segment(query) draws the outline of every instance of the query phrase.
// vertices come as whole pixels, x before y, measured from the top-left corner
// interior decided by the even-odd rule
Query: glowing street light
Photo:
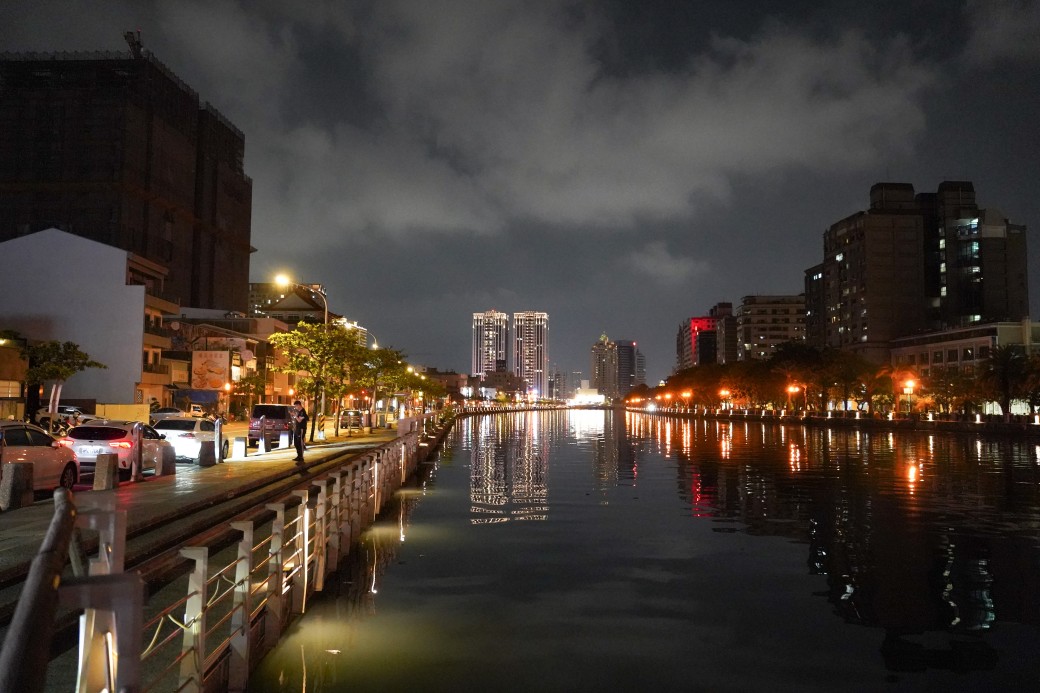
[[[726,408],[726,404],[729,398],[731,393],[728,389],[720,389],[719,392],[720,399],[722,403],[722,408]]]
[[[323,289],[319,290],[294,282],[286,274],[279,274],[274,278],[275,284],[286,289],[291,286],[302,288],[308,291],[313,295],[321,298],[324,310],[324,328],[327,333],[329,321],[327,297]],[[326,408],[326,396],[324,382],[324,372],[323,375],[321,394],[320,414],[324,415]],[[325,437],[324,426],[320,433],[320,439],[324,440]]]
[[[689,400],[692,396],[692,391],[687,390],[680,393],[680,396],[683,398],[685,406],[688,411],[689,408]]]
[[[903,392],[907,395],[908,399],[908,413],[912,413],[912,402],[913,394],[916,383],[914,379],[908,379],[904,384]]]
[[[787,392],[787,408],[790,409],[792,408],[792,398],[795,394],[799,392],[801,388],[796,385],[790,385],[786,388]]]

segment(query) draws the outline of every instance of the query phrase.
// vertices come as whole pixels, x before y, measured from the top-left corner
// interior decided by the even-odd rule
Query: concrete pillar
[[[94,479],[93,490],[109,490],[115,488],[118,483],[118,455],[111,453],[97,455]]]
[[[0,480],[0,510],[6,511],[29,506],[33,504],[33,464],[25,462],[3,464],[2,476]]]
[[[176,475],[176,452],[172,446],[161,448],[161,458],[156,470],[156,476]]]
[[[231,457],[237,459],[241,459],[247,457],[247,447],[248,439],[245,437],[235,437],[232,444]]]
[[[198,467],[213,467],[217,462],[214,447],[206,444],[200,446],[198,461]]]
[[[286,448],[290,447],[290,431],[281,431],[279,435],[279,441],[278,448]]]

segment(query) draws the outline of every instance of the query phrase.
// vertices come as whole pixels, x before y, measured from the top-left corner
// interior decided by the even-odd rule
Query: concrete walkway
[[[170,523],[191,522],[192,516],[223,501],[263,485],[271,480],[313,467],[335,456],[377,447],[396,438],[396,429],[378,429],[369,434],[340,435],[320,443],[308,444],[304,464],[298,465],[291,459],[296,455],[293,448],[277,450],[260,455],[252,448],[246,458],[232,459],[205,469],[189,463],[178,463],[175,475],[160,477],[148,475],[140,482],[124,482],[112,491],[94,491],[83,485],[74,492],[74,500],[80,508],[90,508],[102,496],[113,497],[116,508],[127,511],[128,536]],[[53,514],[53,502],[48,499],[36,502],[33,506],[0,513],[0,587],[7,586],[24,576],[45,535]]]

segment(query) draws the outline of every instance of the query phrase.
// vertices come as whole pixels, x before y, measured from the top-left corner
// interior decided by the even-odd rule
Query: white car
[[[71,429],[60,442],[74,452],[83,470],[94,472],[99,454],[112,453],[118,455],[118,467],[121,477],[128,478],[131,473],[132,457],[134,442],[133,430],[136,425],[141,427],[142,454],[141,459],[141,471],[157,469],[161,464],[163,448],[173,446],[150,426],[141,422],[98,419]]]
[[[4,465],[16,462],[27,462],[33,464],[33,490],[52,490],[60,486],[70,489],[77,483],[79,476],[79,464],[73,451],[60,445],[58,441],[41,428],[31,424],[13,421],[0,421],[0,432],[3,436],[3,440],[0,444],[0,459]]]
[[[149,416],[153,425],[157,422],[169,418],[184,417],[188,415],[187,412],[174,407],[163,407],[151,412]]]
[[[178,458],[186,458],[198,460],[202,445],[208,445],[212,447],[215,436],[215,422],[209,419],[189,417],[177,417],[160,420],[154,425],[154,429],[161,435],[165,435],[166,440],[172,444]],[[225,437],[222,443],[222,457],[227,459],[229,448],[229,440]]]
[[[77,407],[69,405],[60,405],[56,407],[56,421],[63,422],[70,419],[74,420],[78,419],[80,423],[96,418],[94,415],[87,414]],[[50,417],[49,408],[45,407],[37,410],[35,418],[37,424],[46,429],[49,427]]]

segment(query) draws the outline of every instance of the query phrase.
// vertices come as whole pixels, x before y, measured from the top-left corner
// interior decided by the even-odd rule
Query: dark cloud
[[[865,206],[869,185],[878,180],[906,180],[925,191],[945,178],[974,179],[981,203],[1000,208],[1015,222],[1037,225],[1036,101],[1038,2],[748,2],[525,2],[490,0],[451,3],[223,1],[97,2],[17,1],[0,5],[0,41],[8,50],[122,49],[121,31],[141,27],[145,45],[247,133],[247,171],[254,180],[254,277],[261,280],[280,268],[328,285],[333,308],[372,327],[375,333],[431,365],[468,370],[470,313],[486,309],[548,311],[551,359],[566,370],[587,369],[587,348],[602,333],[640,341],[654,379],[667,375],[674,360],[674,334],[680,320],[749,293],[801,291],[802,271],[822,257],[821,234],[828,224]]]

